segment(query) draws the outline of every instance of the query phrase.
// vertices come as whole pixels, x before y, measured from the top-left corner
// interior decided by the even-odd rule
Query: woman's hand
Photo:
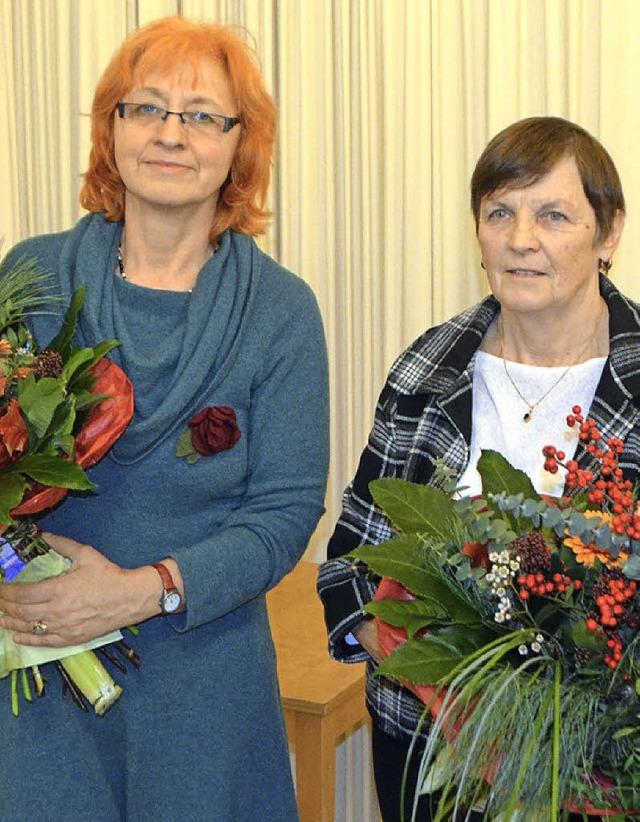
[[[0,583],[0,627],[15,631],[14,640],[19,644],[49,647],[62,647],[80,644],[160,613],[159,602],[162,586],[157,570],[147,566],[132,570],[124,569],[113,563],[92,547],[52,534],[43,534],[48,544],[59,553],[72,561],[72,566],[68,573],[52,579],[26,584]],[[37,635],[33,626],[40,622],[46,624],[46,633]]]
[[[353,629],[353,634],[362,647],[366,650],[375,662],[380,663],[383,658],[383,654],[379,644],[377,628],[373,619],[364,619]]]

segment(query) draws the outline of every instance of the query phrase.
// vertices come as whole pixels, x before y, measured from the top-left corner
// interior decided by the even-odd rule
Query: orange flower
[[[0,341],[0,357],[5,357],[11,354],[13,351],[11,344],[3,337]]]
[[[29,437],[28,430],[20,411],[18,403],[12,399],[9,403],[5,413],[0,418],[0,470],[9,463],[18,459],[27,448]]]
[[[622,566],[628,558],[628,553],[621,550],[617,558],[613,558],[609,551],[601,549],[594,543],[584,544],[582,540],[578,537],[569,537],[564,540],[564,544],[574,552],[577,562],[593,568],[596,558],[606,566],[610,568]],[[607,523],[611,521],[611,516],[604,512],[586,510],[583,514],[588,518],[599,517]]]

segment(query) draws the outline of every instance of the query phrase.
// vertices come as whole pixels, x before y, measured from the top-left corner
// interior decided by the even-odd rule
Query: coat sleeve
[[[348,553],[361,545],[382,543],[392,536],[393,532],[386,517],[375,506],[368,485],[373,479],[398,475],[402,469],[396,457],[395,393],[388,383],[381,395],[376,408],[374,424],[354,478],[344,492],[342,513],[328,546],[327,561],[321,565],[318,580],[318,592],[324,606],[331,656],[341,661],[356,662],[368,659],[367,653],[350,636],[353,629],[365,617],[361,608],[373,598],[379,580],[365,566],[350,559]]]

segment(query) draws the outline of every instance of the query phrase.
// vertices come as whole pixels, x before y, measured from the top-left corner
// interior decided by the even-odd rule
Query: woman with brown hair
[[[403,808],[400,799],[405,761],[424,706],[413,693],[394,680],[373,675],[381,656],[375,624],[361,610],[373,598],[379,580],[345,556],[357,546],[383,544],[393,533],[390,524],[373,502],[368,484],[378,477],[395,477],[426,484],[438,484],[437,461],[451,468],[463,493],[473,497],[482,491],[477,465],[481,450],[496,450],[528,475],[539,493],[556,496],[576,494],[564,486],[565,471],[545,472],[542,448],[550,442],[562,442],[568,459],[573,456],[581,467],[599,473],[600,466],[576,435],[567,442],[565,420],[572,406],[579,405],[595,422],[605,441],[613,436],[625,442],[623,471],[633,482],[640,478],[640,308],[620,293],[606,275],[624,227],[625,203],[616,167],[604,147],[580,126],[557,117],[533,117],[511,124],[492,139],[477,162],[471,181],[471,204],[484,268],[492,294],[483,301],[437,327],[430,328],[398,358],[381,393],[370,438],[354,478],[345,493],[343,511],[328,547],[328,560],[321,568],[318,586],[324,604],[331,654],[344,662],[368,660],[367,704],[372,716],[374,769],[383,820],[411,819],[419,755],[412,758]],[[416,819],[427,821],[438,798],[422,796]]]
[[[8,822],[29,819],[72,820],[295,820],[297,814],[265,595],[298,561],[322,511],[328,459],[328,394],[324,335],[316,301],[307,285],[259,250],[251,235],[263,232],[268,220],[265,205],[275,142],[275,110],[249,47],[228,28],[168,17],[132,33],[115,56],[98,84],[92,114],[92,151],[81,200],[90,213],[70,231],[23,241],[8,258],[30,257],[50,273],[62,306],[58,314],[33,317],[33,330],[43,345],[59,331],[62,309],[78,286],[87,288],[78,328],[78,343],[89,347],[106,338],[122,342],[112,355],[134,384],[136,414],[121,440],[90,473],[98,491],[70,497],[44,521],[49,543],[73,562],[69,574],[32,585],[0,585],[0,622],[24,645],[64,648],[136,623],[141,629],[134,643],[143,663],[140,672],[128,677],[124,695],[100,720],[51,695],[22,710],[18,720],[0,709],[0,817]]]

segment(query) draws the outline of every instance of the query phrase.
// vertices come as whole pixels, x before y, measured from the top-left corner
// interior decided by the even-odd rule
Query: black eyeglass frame
[[[116,105],[120,118],[126,120],[125,114],[126,106],[132,106],[153,105],[157,108],[159,112],[164,112],[160,118],[162,122],[165,122],[168,116],[172,114],[179,117],[182,125],[194,125],[184,117],[190,114],[196,113],[187,111],[179,112],[169,110],[151,103],[140,103],[125,101],[119,101]],[[234,127],[241,123],[240,118],[227,116],[208,112],[202,112],[212,118],[224,121],[222,126],[221,133],[227,133]]]

